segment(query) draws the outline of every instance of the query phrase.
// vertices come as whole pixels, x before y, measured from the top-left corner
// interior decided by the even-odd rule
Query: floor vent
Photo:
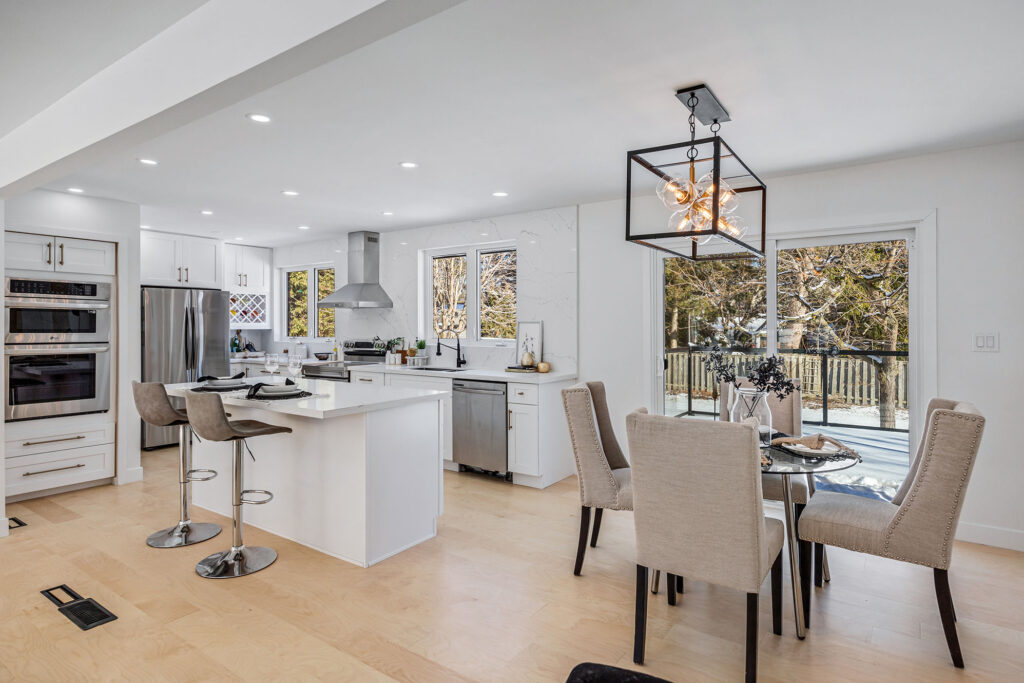
[[[20,519],[16,517],[11,517],[8,519],[9,525],[9,529],[14,529],[27,526],[27,523]]]
[[[57,606],[59,611],[82,630],[87,630],[117,619],[115,615],[91,598],[84,598],[68,586],[63,584],[59,586],[41,591],[41,593]],[[62,601],[54,592],[61,591],[69,597],[69,601]]]

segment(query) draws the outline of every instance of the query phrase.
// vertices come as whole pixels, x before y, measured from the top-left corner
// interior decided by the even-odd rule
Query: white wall
[[[897,214],[922,216],[937,211],[938,393],[944,397],[974,402],[987,418],[986,432],[965,501],[958,532],[958,538],[1024,550],[1024,508],[1017,493],[1024,478],[1024,462],[1015,429],[1021,420],[1016,393],[1024,383],[1024,315],[1024,281],[1020,276],[1024,238],[1024,142],[956,151],[806,174],[768,179],[768,231],[775,236],[839,226],[870,225]],[[633,407],[650,404],[650,393],[642,382],[652,371],[644,361],[641,331],[651,321],[640,304],[649,297],[649,277],[643,275],[647,249],[624,242],[624,202],[616,201],[580,206],[580,379],[605,379],[620,439],[624,439],[623,417]],[[992,354],[971,352],[972,332],[999,332],[1002,351]]]
[[[381,233],[381,284],[395,303],[392,309],[337,310],[336,329],[338,339],[405,336],[410,341],[418,334],[418,304],[420,251],[429,248],[514,240],[518,250],[518,319],[526,321],[544,321],[544,359],[559,371],[575,371],[577,363],[577,325],[576,206],[385,233]],[[274,269],[333,261],[339,286],[347,281],[347,238],[334,239],[276,248],[274,255]],[[502,368],[515,362],[514,343],[502,348],[471,345],[464,347],[466,357],[472,367]],[[445,350],[441,358],[432,357],[431,363],[452,365],[455,353]],[[270,344],[276,351],[282,344]]]
[[[79,196],[43,190],[37,190],[7,200],[5,229],[61,236],[112,241],[117,243],[117,381],[114,401],[117,411],[117,484],[124,484],[142,480],[143,475],[140,458],[140,420],[132,400],[131,381],[140,377],[141,367],[140,290],[139,259],[139,205],[113,200]]]

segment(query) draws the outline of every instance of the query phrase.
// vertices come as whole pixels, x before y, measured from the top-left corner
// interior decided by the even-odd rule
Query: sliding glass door
[[[911,396],[909,392],[910,232],[892,232],[844,235],[840,237],[769,240],[766,259],[746,258],[698,263],[666,256],[662,261],[664,363],[663,388],[665,415],[718,415],[719,390],[707,364],[707,352],[715,345],[728,352],[727,358],[741,374],[767,353],[781,356],[791,377],[801,379],[804,420],[808,425],[863,428],[907,432]]]

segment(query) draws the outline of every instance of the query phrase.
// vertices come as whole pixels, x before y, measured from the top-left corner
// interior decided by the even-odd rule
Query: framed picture
[[[518,322],[517,329],[517,350],[516,363],[519,363],[526,352],[532,353],[535,363],[541,362],[543,351],[543,327],[542,322]]]

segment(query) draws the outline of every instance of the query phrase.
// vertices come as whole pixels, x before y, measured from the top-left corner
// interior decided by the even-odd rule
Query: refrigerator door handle
[[[192,321],[191,310],[192,312],[191,297],[191,292],[186,292],[185,306],[183,311],[184,321],[184,338],[183,342],[184,346],[185,362],[186,382],[194,381],[193,364],[192,359],[194,351]]]
[[[202,299],[204,293],[192,291],[192,304],[191,308],[192,322],[193,364],[194,381],[198,380],[203,370],[205,370],[205,326],[202,326],[202,306],[204,306]]]

